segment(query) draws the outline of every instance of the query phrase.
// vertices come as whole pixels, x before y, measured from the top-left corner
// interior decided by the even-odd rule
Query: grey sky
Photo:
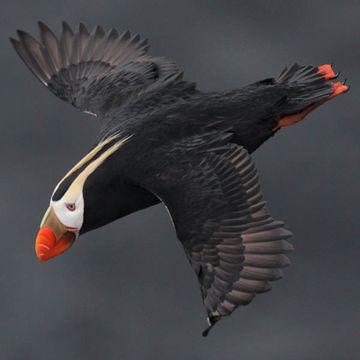
[[[360,93],[360,3],[356,1],[303,1],[198,1],[92,0],[34,1],[6,0],[1,3],[0,26],[0,55],[2,87],[2,125],[0,151],[2,168],[0,217],[2,236],[0,268],[0,358],[8,360],[117,359],[190,359],[319,360],[358,359],[360,322],[359,247],[360,119],[359,103]],[[188,79],[196,81],[202,90],[234,88],[270,76],[276,76],[284,66],[294,62],[319,64],[331,62],[351,84],[351,91],[320,108],[299,125],[283,130],[260,148],[255,157],[265,195],[273,217],[284,220],[295,235],[291,266],[285,270],[286,277],[275,285],[270,293],[258,296],[249,306],[239,309],[229,318],[218,324],[206,340],[200,336],[206,324],[197,281],[188,263],[165,210],[160,205],[125,218],[83,236],[69,252],[48,263],[40,264],[35,257],[34,242],[40,220],[47,207],[52,188],[69,168],[88,151],[96,137],[97,121],[56,98],[38,82],[17,57],[8,40],[18,27],[35,34],[38,19],[59,30],[62,19],[74,26],[81,21],[90,27],[100,24],[107,28],[130,29],[150,39],[151,53],[176,59]]]

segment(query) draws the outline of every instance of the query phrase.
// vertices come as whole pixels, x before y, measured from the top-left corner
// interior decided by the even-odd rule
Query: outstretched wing
[[[187,256],[199,280],[203,301],[208,314],[209,328],[204,332],[205,336],[213,324],[222,317],[231,314],[236,307],[247,304],[258,294],[268,291],[271,287],[269,282],[281,278],[281,268],[289,264],[289,260],[284,254],[292,250],[292,246],[286,241],[292,234],[284,228],[282,223],[271,218],[265,206],[261,192],[257,173],[253,162],[245,149],[235,144],[230,144],[193,154],[193,160],[185,161],[163,169],[149,187],[167,206],[174,222],[178,236],[184,247]]]
[[[181,82],[182,74],[174,61],[164,58],[150,57],[147,53],[148,48],[147,40],[142,40],[139,35],[131,35],[128,30],[120,34],[113,28],[106,33],[99,25],[90,33],[84,25],[80,24],[76,33],[64,22],[59,40],[45,24],[39,21],[40,35],[40,43],[24,31],[18,31],[19,40],[10,39],[17,53],[37,78],[57,96],[83,111],[102,116],[112,108],[124,105],[130,98],[138,98],[145,93],[155,92],[169,85]]]

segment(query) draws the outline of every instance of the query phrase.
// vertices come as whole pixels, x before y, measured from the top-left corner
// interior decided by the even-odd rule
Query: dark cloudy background
[[[304,360],[359,359],[360,343],[359,227],[360,73],[360,3],[356,1],[224,1],[67,0],[59,1],[38,1],[6,0],[1,3],[0,26],[1,111],[0,152],[1,159],[0,252],[0,358],[5,360],[134,359]],[[39,224],[54,186],[67,170],[85,154],[96,138],[97,122],[56,98],[39,83],[17,57],[7,40],[19,28],[37,34],[36,22],[41,19],[59,31],[61,20],[65,19],[73,26],[82,21],[91,26],[100,25],[139,32],[151,40],[151,53],[175,58],[189,79],[197,81],[199,89],[210,90],[234,88],[265,77],[277,75],[284,65],[333,62],[352,85],[351,91],[320,108],[299,125],[283,130],[261,148],[255,156],[268,204],[274,217],[284,220],[295,234],[291,268],[286,269],[286,278],[275,284],[271,292],[256,298],[251,305],[239,309],[230,317],[218,324],[207,339],[200,337],[205,325],[205,316],[196,279],[177,240],[166,211],[160,205],[132,215],[85,235],[69,252],[44,265],[35,258],[34,243]]]

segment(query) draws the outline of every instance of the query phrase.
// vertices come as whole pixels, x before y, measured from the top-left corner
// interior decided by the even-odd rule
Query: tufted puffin
[[[175,62],[167,58],[149,56],[147,41],[127,31],[120,34],[114,28],[106,32],[99,25],[90,32],[82,23],[74,32],[67,23],[63,23],[60,37],[55,36],[48,26],[39,21],[40,41],[23,31],[17,31],[18,39],[9,39],[20,57],[37,78],[56,96],[84,112],[99,118],[101,124],[98,140],[90,150],[56,185],[36,239],[35,250],[39,261],[46,261],[68,250],[79,236],[129,214],[161,202],[166,206],[173,221],[177,236],[198,279],[209,325],[203,333],[205,337],[213,325],[223,317],[231,314],[238,306],[249,304],[256,295],[271,290],[270,282],[282,278],[281,269],[290,263],[286,254],[293,249],[288,240],[292,235],[281,222],[272,218],[264,202],[256,169],[250,154],[283,127],[297,123],[318,106],[348,90],[346,83],[333,81],[336,77],[331,65],[303,66],[296,64],[284,69],[278,77],[265,79],[235,90],[205,93],[197,89],[195,83],[184,80],[183,75]]]

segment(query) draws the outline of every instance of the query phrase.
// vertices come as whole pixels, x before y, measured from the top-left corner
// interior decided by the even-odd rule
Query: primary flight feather
[[[39,80],[57,96],[84,112],[97,116],[101,123],[99,139],[96,144],[63,178],[54,189],[49,207],[42,220],[35,247],[39,261],[46,261],[68,249],[80,235],[133,212],[163,202],[168,209],[187,257],[198,278],[204,305],[208,316],[209,326],[204,335],[220,318],[231,314],[237,306],[247,304],[258,294],[268,291],[271,287],[270,282],[282,277],[281,269],[290,263],[285,254],[293,250],[288,241],[292,234],[280,222],[273,219],[266,208],[254,163],[249,155],[282,127],[296,123],[321,104],[348,90],[348,85],[333,81],[336,75],[328,64],[317,67],[295,65],[284,69],[278,78],[269,78],[232,91],[204,93],[198,90],[194,83],[183,80],[183,75],[174,61],[149,55],[147,41],[126,31],[120,35],[114,28],[106,32],[99,25],[90,33],[82,23],[75,32],[64,22],[59,39],[45,24],[39,22],[40,40],[35,39],[24,31],[18,31],[18,39],[11,39],[12,44],[20,57]]]

